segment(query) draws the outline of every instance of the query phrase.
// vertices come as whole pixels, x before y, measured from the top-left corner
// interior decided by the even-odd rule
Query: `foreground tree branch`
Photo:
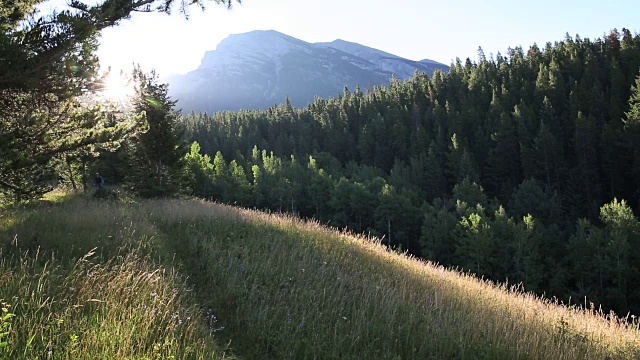
[[[52,162],[54,158],[98,148],[115,149],[128,137],[140,131],[144,122],[140,116],[119,117],[115,122],[104,107],[84,105],[79,99],[95,92],[100,81],[98,74],[97,39],[101,30],[113,26],[138,11],[170,13],[172,8],[177,5],[183,15],[188,16],[187,10],[191,4],[204,8],[204,2],[197,0],[106,0],[94,5],[76,0],[71,1],[68,9],[40,17],[34,15],[35,6],[45,1],[33,0],[17,0],[0,7],[0,116],[0,194],[20,200],[36,197],[47,190],[56,177]],[[210,0],[214,3],[231,7],[232,0]]]

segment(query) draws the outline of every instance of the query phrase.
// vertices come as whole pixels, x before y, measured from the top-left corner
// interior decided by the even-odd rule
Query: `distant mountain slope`
[[[359,84],[364,90],[376,85],[388,84],[394,73],[398,78],[406,79],[413,75],[416,70],[432,74],[435,69],[448,70],[448,66],[434,62],[427,63],[408,60],[382,51],[354,43],[338,40],[328,43],[312,44],[275,31],[269,30],[232,35],[223,40],[216,49],[205,54],[199,68],[187,74],[169,78],[170,94],[179,101],[178,106],[184,112],[212,112],[225,110],[258,109],[284,102],[287,96],[295,106],[303,106],[312,101],[315,96],[326,97],[335,96],[341,92],[345,86],[352,90]]]
[[[425,72],[432,75],[435,70],[440,69],[448,72],[449,66],[427,59],[419,61],[413,61],[376,49],[359,44],[338,39],[332,42],[324,43],[316,43],[316,45],[324,46],[334,48],[344,52],[364,59],[374,64],[382,70],[393,73],[399,78],[406,79],[414,75],[415,71]]]

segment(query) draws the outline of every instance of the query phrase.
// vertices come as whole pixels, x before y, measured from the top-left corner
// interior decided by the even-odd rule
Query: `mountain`
[[[357,57],[367,60],[381,70],[390,73],[394,74],[401,79],[407,79],[414,75],[416,70],[432,75],[435,70],[440,69],[448,72],[448,66],[428,59],[417,61],[413,61],[376,49],[359,44],[338,39],[332,42],[324,43],[315,43],[318,45],[336,49]]]
[[[448,66],[430,60],[414,61],[355,43],[339,40],[327,43],[309,43],[272,30],[231,35],[220,42],[215,50],[206,52],[198,69],[186,74],[169,77],[170,95],[178,100],[178,107],[184,112],[213,112],[227,110],[252,109],[263,109],[278,103],[283,103],[288,96],[294,106],[305,106],[317,96],[324,97],[335,96],[342,92],[345,86],[352,90],[358,85],[364,90],[377,85],[387,84],[394,74],[401,79],[408,79],[416,70],[430,74],[437,69],[448,70]]]

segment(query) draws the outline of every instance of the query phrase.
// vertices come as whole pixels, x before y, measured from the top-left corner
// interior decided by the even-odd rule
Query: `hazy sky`
[[[146,69],[156,68],[162,76],[190,71],[198,66],[205,51],[213,50],[219,42],[230,34],[259,30],[273,29],[309,42],[328,41],[339,39],[356,42],[414,60],[427,58],[448,64],[456,58],[477,60],[477,50],[480,45],[486,54],[505,53],[508,48],[520,45],[527,48],[535,42],[539,45],[564,39],[565,33],[592,38],[600,37],[614,28],[628,27],[632,32],[640,32],[640,4],[639,0],[575,1],[462,0],[454,1],[402,0],[391,1],[372,0],[243,0],[241,5],[235,4],[232,10],[210,4],[204,13],[194,6],[188,20],[176,12],[170,16],[163,14],[137,14],[117,27],[103,31],[99,53],[102,64],[116,68],[129,68],[134,61]]]

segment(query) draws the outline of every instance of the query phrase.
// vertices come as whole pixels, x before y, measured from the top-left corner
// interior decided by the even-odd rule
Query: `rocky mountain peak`
[[[257,30],[246,33],[236,34],[230,35],[221,41],[217,46],[215,50],[206,52],[201,62],[200,68],[208,68],[236,63],[240,61],[244,58],[264,58],[273,59],[283,55],[295,48],[305,47],[309,45],[308,43],[279,32],[272,30]]]
[[[405,80],[418,71],[432,73],[436,69],[448,70],[447,66],[436,62],[430,63],[412,61],[383,51],[348,41],[338,40],[328,43],[309,43],[273,30],[257,30],[246,33],[230,35],[219,43],[216,49],[205,54],[198,69],[184,75],[172,77],[169,81],[170,94],[178,101],[178,106],[185,112],[212,112],[224,110],[255,109],[266,108],[289,98],[295,106],[305,106],[317,96],[329,97],[341,94],[345,86],[353,90],[358,84],[364,91],[376,85],[388,84],[393,75]]]

